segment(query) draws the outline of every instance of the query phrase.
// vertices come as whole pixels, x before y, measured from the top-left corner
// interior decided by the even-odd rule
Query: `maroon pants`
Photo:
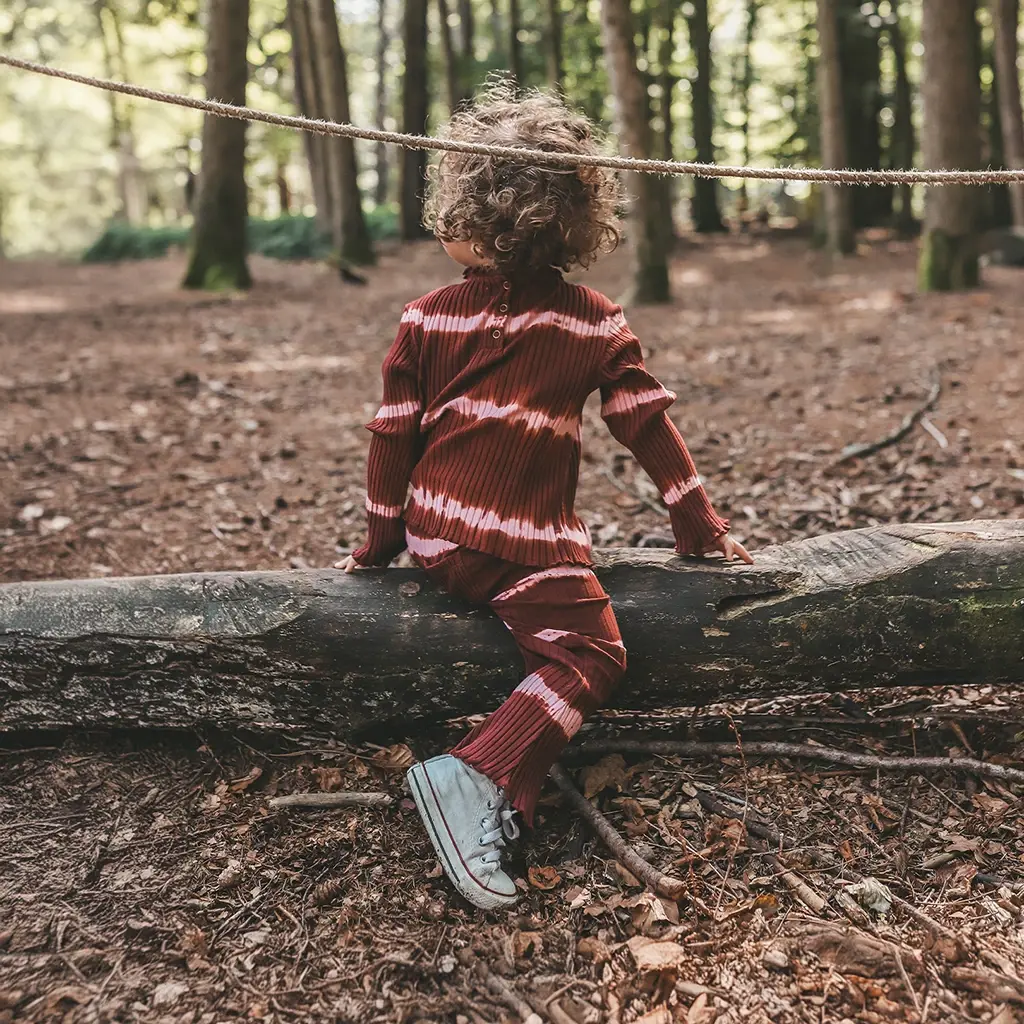
[[[536,803],[549,768],[588,715],[605,703],[626,669],[626,655],[610,601],[591,568],[569,565],[540,569],[513,564],[483,553],[408,534],[410,555],[444,590],[478,604],[488,604],[512,632],[525,659],[527,674],[507,700],[453,749],[452,753],[499,785],[527,823],[532,825]]]

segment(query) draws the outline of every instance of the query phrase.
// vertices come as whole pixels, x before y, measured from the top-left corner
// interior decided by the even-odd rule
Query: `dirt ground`
[[[741,745],[775,737],[890,755],[959,753],[1019,765],[1024,694],[961,688],[710,708],[691,720],[605,715],[590,733],[742,740],[734,758],[575,756],[579,782],[641,854],[687,882],[680,901],[650,897],[551,793],[539,829],[513,857],[525,898],[515,916],[482,915],[449,892],[400,782],[407,759],[436,751],[456,732],[395,737],[395,748],[344,750],[324,736],[285,741],[221,735],[9,736],[0,749],[0,1021],[132,1021],[218,1024],[222,1021],[489,1021],[525,1019],[531,1009],[554,1024],[770,1021],[1016,1021],[1024,1006],[1024,809],[1014,786],[940,770],[913,774],[753,756]],[[379,366],[403,303],[457,275],[432,243],[387,250],[365,287],[343,283],[327,268],[253,261],[257,287],[243,298],[180,293],[181,257],[116,267],[0,263],[0,580],[329,565],[361,539],[365,430],[379,400]],[[680,397],[674,412],[718,507],[751,546],[872,523],[1020,516],[1024,503],[1024,274],[990,267],[978,293],[921,298],[914,293],[913,247],[879,238],[836,268],[792,237],[746,236],[684,246],[674,262],[674,306],[630,312],[653,369]],[[588,408],[579,507],[602,545],[664,543],[666,525],[650,486]],[[390,808],[281,814],[267,808],[270,797],[300,789],[388,791]],[[937,378],[943,387],[933,410],[897,445],[837,467],[844,446],[883,438],[922,403]],[[626,257],[617,254],[587,277],[614,296],[627,285]]]

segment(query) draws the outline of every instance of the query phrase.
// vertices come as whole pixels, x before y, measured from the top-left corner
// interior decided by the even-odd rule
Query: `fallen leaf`
[[[316,776],[320,790],[324,792],[337,792],[342,788],[343,782],[343,776],[341,770],[335,767],[328,768],[315,768],[314,773]]]
[[[157,985],[153,992],[152,1003],[154,1007],[170,1006],[175,1004],[188,990],[188,986],[180,982],[169,981]]]
[[[45,997],[45,1007],[51,1013],[57,1010],[62,1002],[69,1002],[82,1005],[92,1001],[93,993],[88,989],[82,986],[64,985],[51,990]]]
[[[238,884],[242,876],[239,863],[235,861],[231,861],[228,866],[224,868],[218,877],[217,882],[218,888],[223,889],[229,889]]]
[[[531,951],[539,956],[544,950],[541,932],[521,931],[516,930],[513,937],[513,945],[515,957],[520,958],[527,956]]]
[[[661,923],[673,923],[663,901],[648,890],[637,895],[622,900],[621,906],[629,910],[634,927],[639,934],[646,934],[655,925]],[[678,922],[678,911],[673,915]]]
[[[531,885],[536,888],[542,890],[550,890],[555,888],[561,881],[561,877],[553,866],[538,866],[534,865],[529,867],[528,872],[528,878]]]
[[[847,892],[854,897],[861,906],[880,915],[888,914],[893,902],[892,894],[888,887],[874,878],[869,877],[847,887]]]
[[[616,861],[611,861],[612,869],[623,884],[629,887],[639,887],[643,885],[630,871]]]
[[[585,936],[578,939],[576,951],[579,956],[598,964],[608,961],[611,956],[611,951],[605,942],[595,936]]]
[[[849,839],[843,839],[839,845],[839,851],[841,855],[846,862],[852,862],[855,858]]]
[[[386,771],[403,771],[415,764],[415,757],[410,748],[405,743],[398,743],[374,753],[371,761],[379,768]]]
[[[569,906],[572,910],[580,909],[588,904],[591,900],[591,892],[589,888],[578,886],[574,886],[564,892],[563,896]]]
[[[229,787],[230,792],[235,793],[239,793],[243,792],[247,789],[262,776],[262,769],[258,766],[254,766],[245,776],[232,782]]]
[[[23,507],[17,518],[23,522],[29,523],[41,518],[45,514],[45,510],[42,506],[34,504],[30,504]]]
[[[639,972],[659,971],[680,966],[687,958],[688,954],[684,947],[674,941],[662,941],[639,935],[629,939],[626,944],[632,956]]]
[[[589,799],[608,788],[614,788],[617,792],[621,790],[626,781],[626,763],[624,757],[620,754],[612,754],[603,758],[595,764],[584,768],[581,773],[581,780],[584,796]]]
[[[663,1004],[646,1013],[635,1020],[634,1024],[672,1024],[672,1015],[667,1005]]]

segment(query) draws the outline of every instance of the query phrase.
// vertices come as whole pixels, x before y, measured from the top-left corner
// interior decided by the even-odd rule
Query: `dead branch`
[[[797,898],[810,910],[817,915],[821,915],[828,905],[827,900],[818,893],[808,884],[782,863],[780,859],[773,855],[768,855],[767,860],[775,869],[778,875],[786,884]]]
[[[924,415],[932,409],[940,397],[942,381],[940,372],[937,367],[933,372],[931,389],[925,402],[905,416],[896,430],[875,442],[849,445],[843,449],[834,465],[841,465],[857,458],[865,458],[901,441],[909,434]]]
[[[348,807],[386,807],[393,803],[392,797],[386,793],[374,792],[313,792],[284,795],[270,799],[269,804],[270,809],[301,808],[329,809]]]
[[[960,771],[1005,782],[1024,783],[1024,771],[971,758],[954,758],[875,755],[810,744],[766,741],[743,743],[743,752],[747,754],[823,761],[852,767],[899,772],[929,772],[937,770]],[[740,756],[736,744],[728,742],[609,740],[587,743],[578,749],[586,754],[629,753],[689,756]]]
[[[637,854],[620,836],[607,818],[588,800],[579,791],[561,765],[555,764],[548,774],[574,809],[588,824],[607,847],[616,860],[653,891],[672,900],[679,900],[687,889],[683,881],[663,873]]]
[[[512,987],[501,977],[483,968],[487,986],[503,1003],[516,1013],[525,1024],[541,1024],[542,1019],[524,999],[516,993]]]

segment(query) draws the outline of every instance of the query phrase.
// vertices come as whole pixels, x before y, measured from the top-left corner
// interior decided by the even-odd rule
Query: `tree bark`
[[[439,28],[445,60],[447,99],[450,112],[454,112],[457,108],[462,99],[460,86],[459,61],[455,48],[451,26],[449,22],[450,12],[448,0],[437,0],[437,6],[439,21]]]
[[[329,140],[330,165],[338,201],[334,211],[333,240],[342,261],[362,265],[371,265],[375,260],[372,244],[363,210],[358,181],[358,169],[354,139],[337,137]],[[311,25],[315,26],[315,40],[317,48],[321,91],[328,117],[335,122],[351,122],[346,55],[341,39],[334,0],[312,0]]]
[[[548,78],[550,86],[557,91],[562,91],[564,77],[563,58],[563,21],[560,0],[547,0],[548,20]]]
[[[427,60],[427,0],[405,0],[403,39],[405,67],[402,83],[403,131],[412,134],[426,134],[429,102]],[[423,151],[402,148],[401,157],[400,213],[400,233],[403,240],[413,240],[424,237],[423,216],[423,190],[427,158]]]
[[[183,284],[187,288],[216,290],[248,288],[252,283],[247,264],[247,195],[245,179],[245,121],[206,115],[203,122],[201,167],[189,264]],[[210,7],[207,48],[206,93],[208,97],[244,106],[248,69],[247,59],[249,0],[212,0]]]
[[[475,62],[475,19],[473,7],[473,0],[458,0],[460,43],[461,52],[464,60],[468,80],[469,72]]]
[[[519,0],[508,0],[509,24],[509,70],[518,87],[522,89],[525,84],[522,47],[519,37],[519,32],[521,25]]]
[[[314,570],[7,584],[0,587],[0,730],[110,726],[325,729],[342,738],[406,734],[425,723],[491,710],[517,685],[522,660],[501,622],[436,590],[419,571],[390,570],[353,574]],[[826,535],[763,550],[752,568],[680,559],[665,551],[627,550],[600,552],[598,574],[613,599],[630,659],[630,672],[613,705],[642,711],[700,705],[721,700],[890,686],[1024,683],[1024,522],[985,521],[959,524],[901,525]]]
[[[762,0],[747,0],[741,85],[741,100],[743,151],[743,166],[751,166],[752,155],[751,148],[751,92],[754,82],[754,73],[752,53]],[[746,213],[749,207],[748,187],[747,179],[741,179],[740,188],[741,212]]]
[[[882,170],[882,145],[880,119],[882,104],[881,63],[881,31],[859,0],[838,0],[838,33],[847,160],[850,167],[869,170]],[[862,186],[849,190],[854,228],[872,227],[890,223],[892,214],[893,187],[884,186]]]
[[[930,0],[922,8],[922,40],[924,47],[922,94],[924,113],[922,148],[924,164],[929,169],[957,168],[976,169],[980,166],[980,86],[975,48],[975,0]],[[919,263],[919,287],[923,292],[969,289],[979,284],[978,237],[980,199],[977,188],[966,185],[952,185],[927,190],[925,224]]]
[[[648,158],[651,154],[651,135],[646,89],[637,65],[630,0],[602,0],[601,6],[604,49],[614,102],[616,131],[625,154],[637,158]],[[654,176],[631,174],[628,179],[636,198],[633,207],[634,284],[631,300],[641,304],[670,302],[668,263],[669,233],[666,226],[671,224],[671,210],[665,185]]]
[[[995,76],[998,84],[999,112],[1004,152],[1007,166],[1013,169],[1024,169],[1024,116],[1021,99],[1021,83],[1017,63],[1019,51],[1018,34],[1020,0],[992,0],[992,16],[994,35]],[[1010,185],[1014,228],[1024,232],[1024,182]]]
[[[387,0],[378,0],[377,70],[376,91],[376,122],[379,129],[383,131],[386,127],[388,104],[388,91],[389,71],[387,63],[390,40],[387,21]],[[374,197],[377,206],[387,203],[389,187],[389,170],[388,147],[383,143],[378,143],[375,150],[375,161],[376,179]]]
[[[288,20],[292,43],[292,59],[296,105],[302,115],[321,120],[326,116],[320,99],[317,68],[308,16],[308,10],[305,0],[288,0],[287,7]],[[317,226],[325,235],[331,234],[334,221],[332,192],[328,166],[326,137],[303,131],[303,140],[315,206]]]
[[[817,0],[817,19],[820,55],[817,64],[817,82],[819,103],[822,158],[823,167],[844,168],[847,162],[845,116],[841,72],[837,0]],[[835,185],[824,185],[823,189],[828,248],[836,255],[847,255],[855,251],[852,198],[849,188]]]
[[[690,5],[694,13],[687,17],[690,40],[696,63],[696,75],[692,87],[692,111],[693,131],[697,162],[713,163],[715,158],[713,104],[711,35],[708,6],[708,0],[694,0]],[[696,177],[694,181],[693,216],[695,230],[699,233],[716,233],[725,231],[718,204],[718,183],[716,179]]]
[[[893,56],[895,76],[894,119],[892,138],[892,167],[899,169],[909,169],[913,167],[916,144],[913,116],[913,97],[907,67],[907,50],[906,37],[899,3],[894,1],[888,28],[889,41]],[[904,184],[896,187],[896,212],[893,225],[901,237],[909,237],[914,233],[916,226],[912,205],[912,185]]]

